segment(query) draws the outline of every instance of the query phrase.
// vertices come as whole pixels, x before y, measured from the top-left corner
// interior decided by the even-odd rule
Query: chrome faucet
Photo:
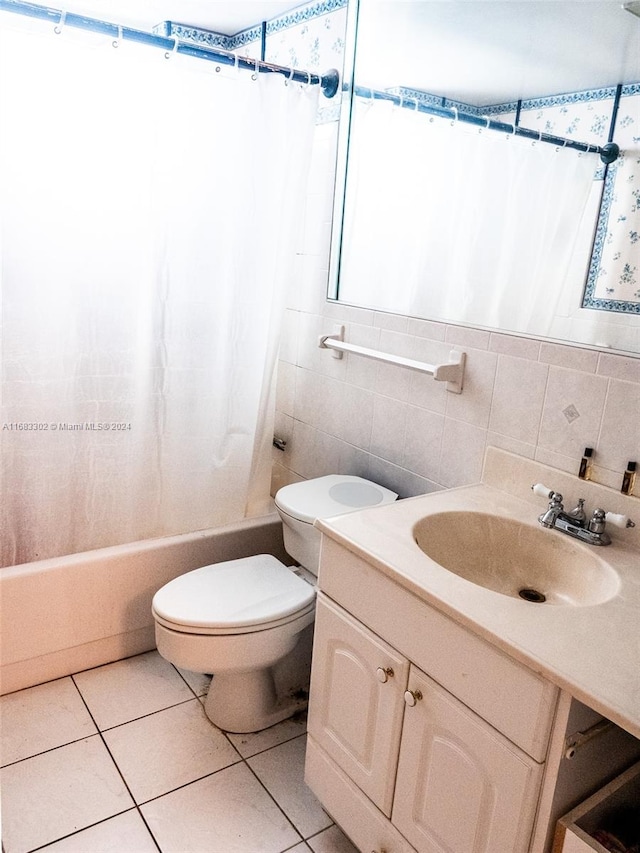
[[[606,512],[600,508],[596,508],[589,520],[584,510],[584,499],[580,498],[577,505],[572,511],[565,511],[561,494],[551,490],[541,484],[535,484],[531,487],[536,494],[547,497],[550,501],[547,510],[539,516],[539,523],[547,528],[558,530],[589,544],[596,545],[610,545],[612,540],[606,529],[606,523],[610,522],[616,526],[629,528],[635,527],[635,523],[626,516]]]

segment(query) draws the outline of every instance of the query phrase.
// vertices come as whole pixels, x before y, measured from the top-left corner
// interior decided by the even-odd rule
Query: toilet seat
[[[209,565],[189,572],[167,583],[154,595],[152,609],[156,621],[173,631],[208,635],[246,633],[265,630],[294,621],[312,611],[315,605],[315,589],[271,555],[264,554],[251,557]]]

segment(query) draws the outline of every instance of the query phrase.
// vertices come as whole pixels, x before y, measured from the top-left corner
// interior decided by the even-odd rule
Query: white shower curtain
[[[112,47],[111,40],[74,31],[57,36],[3,26],[0,37],[0,178],[3,341],[2,459],[3,565],[215,526],[265,511],[268,507],[273,383],[281,317],[298,241],[317,102],[318,90],[286,84],[280,75],[252,75],[126,43]]]
[[[340,298],[352,302],[422,317],[542,334],[549,330],[570,269],[573,253],[582,234],[583,218],[600,162],[596,154],[581,156],[575,152],[427,115],[383,101],[355,99],[350,139],[349,170],[345,206],[345,225],[340,274]],[[586,266],[577,271],[578,282],[584,281]]]

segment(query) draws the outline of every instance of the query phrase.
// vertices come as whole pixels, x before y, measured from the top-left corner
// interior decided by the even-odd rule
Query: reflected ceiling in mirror
[[[353,97],[344,199],[337,199],[336,222],[342,225],[341,241],[334,240],[331,296],[349,303],[436,320],[496,329],[634,353],[640,350],[640,20],[614,0],[574,2],[535,0],[412,0],[360,0],[351,88],[392,92],[401,105]],[[417,114],[419,103],[455,107],[454,118],[464,111],[507,125],[601,147],[611,138],[621,146],[621,157],[606,170],[594,154],[577,155],[561,144],[550,146],[476,127],[462,129],[462,122]]]

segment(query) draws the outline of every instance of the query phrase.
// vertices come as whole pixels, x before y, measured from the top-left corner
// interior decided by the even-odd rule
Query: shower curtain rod
[[[236,66],[243,69],[261,73],[278,73],[293,81],[321,86],[323,94],[328,98],[332,98],[337,92],[339,85],[339,73],[334,68],[322,75],[268,63],[239,56],[233,53],[212,48],[206,48],[170,37],[163,36],[101,20],[17,0],[0,0],[0,10],[49,21],[60,30],[67,26],[99,33],[112,37],[115,44],[121,40],[132,41],[165,50],[169,56],[173,52],[226,65]]]
[[[355,95],[364,98],[389,101],[401,107],[432,115],[478,126],[482,129],[492,130],[530,139],[534,141],[552,144],[558,147],[567,148],[587,153],[597,153],[603,163],[608,165],[612,163],[619,157],[620,151],[619,146],[613,142],[609,142],[603,146],[598,146],[537,131],[516,125],[490,119],[461,111],[456,108],[426,104],[422,103],[411,97],[404,97],[388,92],[377,90],[367,87],[356,86],[353,90]]]

